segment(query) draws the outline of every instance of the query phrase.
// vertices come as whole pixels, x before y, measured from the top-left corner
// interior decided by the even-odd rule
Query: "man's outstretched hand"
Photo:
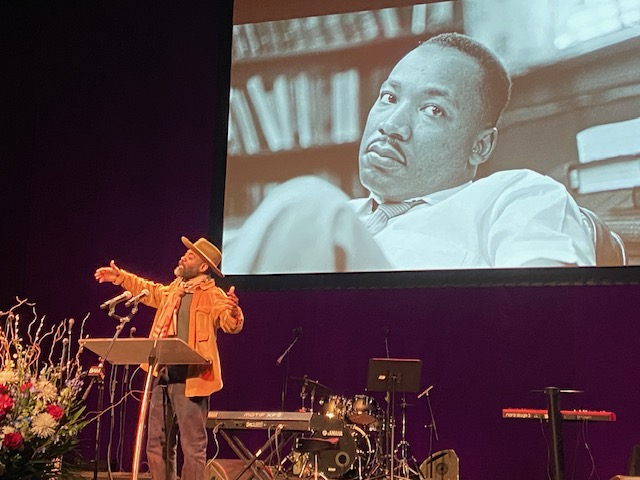
[[[94,278],[100,283],[108,282],[112,282],[116,280],[120,273],[120,269],[115,264],[114,260],[111,260],[109,267],[101,267],[96,270],[94,274]]]
[[[235,293],[235,286],[231,286],[227,292],[227,297],[225,300],[227,308],[232,317],[236,317],[238,313],[239,308],[238,307],[239,303],[239,299]]]

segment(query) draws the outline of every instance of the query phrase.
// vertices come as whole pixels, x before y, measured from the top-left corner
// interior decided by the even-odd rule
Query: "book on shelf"
[[[230,109],[229,113],[227,125],[228,129],[227,138],[227,151],[229,155],[240,155],[243,151],[241,143],[240,135],[236,120]]]
[[[246,84],[247,93],[257,117],[260,126],[268,147],[269,151],[279,151],[285,148],[281,127],[278,121],[275,105],[271,91],[266,90],[263,79],[261,75],[253,75],[247,79]]]
[[[232,52],[233,58],[246,58],[250,56],[250,49],[247,38],[244,31],[244,25],[233,25],[232,32]]]
[[[296,74],[292,81],[293,96],[294,102],[294,116],[296,120],[298,143],[301,148],[306,149],[313,145],[314,137],[313,132],[314,126],[312,121],[310,108],[311,96],[311,80],[308,72],[304,71]]]
[[[295,54],[304,51],[307,47],[310,38],[306,29],[303,19],[295,18],[288,21],[287,24],[282,26],[281,31],[283,36],[282,45],[286,52]]]
[[[333,143],[339,144],[352,142],[358,140],[360,133],[360,117],[359,92],[360,80],[358,71],[355,69],[347,69],[349,70],[334,73],[331,80],[332,88],[331,138]]]
[[[399,13],[397,8],[384,8],[378,11],[377,11],[381,24],[383,33],[385,38],[393,38],[399,36],[403,30],[400,21]]]
[[[455,26],[455,16],[453,7],[447,1],[434,4],[383,8],[378,10],[372,10],[261,22],[250,24],[234,25],[232,40],[233,62],[276,56],[294,55],[302,53],[334,50],[363,44],[374,41],[412,35],[422,35],[429,31],[441,30],[447,26]]]
[[[258,74],[250,76],[243,85],[237,85],[231,88],[229,121],[228,154],[235,155],[287,151],[325,145],[350,143],[358,140],[360,135],[361,113],[360,102],[361,78],[358,69],[351,68],[330,73],[321,69],[315,71],[303,71],[293,74],[278,74],[273,79],[271,85],[267,84],[263,76]]]
[[[381,33],[380,26],[373,11],[362,11],[354,13],[356,27],[360,32],[361,37],[364,42],[370,41],[380,37]]]
[[[640,186],[640,118],[594,126],[578,132],[576,139],[579,163],[569,166],[568,173],[569,186],[575,193],[584,194],[606,191],[626,189],[632,189]]]
[[[306,44],[306,48],[313,51],[326,48],[328,42],[324,32],[323,19],[322,17],[308,17],[303,19],[302,20],[303,30],[301,33],[305,38]],[[283,27],[288,29],[288,26]]]
[[[342,22],[343,32],[345,37],[345,41],[350,44],[361,44],[364,40],[363,32],[360,30],[358,22],[359,20],[356,13],[347,13],[342,16]]]
[[[579,162],[583,163],[631,155],[635,155],[640,153],[640,117],[629,120],[593,126],[577,133],[576,138]]]
[[[333,14],[322,17],[322,21],[323,27],[326,32],[325,39],[326,45],[330,45],[334,47],[340,47],[347,44],[347,39],[343,27],[343,15],[339,14]]]
[[[254,120],[244,91],[240,89],[232,87],[230,90],[230,97],[229,101],[230,107],[230,115],[232,115],[238,132],[244,152],[249,155],[258,153],[260,150],[260,144]]]
[[[247,43],[250,57],[257,57],[262,54],[261,44],[258,36],[256,24],[245,24],[241,30],[243,33]]]
[[[419,5],[414,5],[412,9],[411,22],[411,33],[415,35],[419,35],[424,33],[427,29],[427,4],[421,4]]]
[[[280,74],[275,77],[273,84],[273,97],[279,135],[281,143],[283,149],[289,150],[295,147],[295,136],[296,126],[292,118],[293,110],[293,106],[291,103],[291,88],[289,80],[285,74]]]
[[[587,194],[605,191],[609,191],[627,189],[632,189],[640,186],[640,154],[582,163],[570,165],[568,169],[568,179],[569,187],[575,192],[579,194]]]

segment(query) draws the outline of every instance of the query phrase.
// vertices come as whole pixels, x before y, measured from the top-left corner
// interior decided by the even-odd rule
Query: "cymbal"
[[[289,377],[293,380],[302,383],[303,386],[310,386],[317,390],[323,390],[328,393],[331,393],[332,391],[330,388],[316,381],[311,379],[306,376],[302,377]]]

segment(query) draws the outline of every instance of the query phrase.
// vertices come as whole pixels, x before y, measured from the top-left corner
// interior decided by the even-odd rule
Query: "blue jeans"
[[[183,463],[180,480],[202,480],[204,476],[208,440],[206,426],[208,410],[208,397],[185,397],[185,383],[174,383],[164,384],[161,380],[151,391],[147,429],[147,442],[146,451],[149,468],[153,480],[176,480],[176,458],[178,438],[178,431],[180,436],[180,444],[183,455]]]

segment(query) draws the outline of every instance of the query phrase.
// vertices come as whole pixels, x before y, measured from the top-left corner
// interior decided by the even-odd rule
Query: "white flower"
[[[57,424],[56,420],[48,413],[44,412],[37,415],[32,419],[31,428],[32,432],[39,437],[43,438],[47,438],[51,436],[55,433],[55,428]]]
[[[18,380],[17,372],[15,370],[7,369],[5,370],[1,370],[0,373],[0,383],[5,384],[5,385],[11,383],[16,383]]]
[[[39,379],[34,386],[34,395],[36,398],[44,400],[46,402],[52,402],[57,399],[58,393],[56,386],[47,380],[45,379]]]

